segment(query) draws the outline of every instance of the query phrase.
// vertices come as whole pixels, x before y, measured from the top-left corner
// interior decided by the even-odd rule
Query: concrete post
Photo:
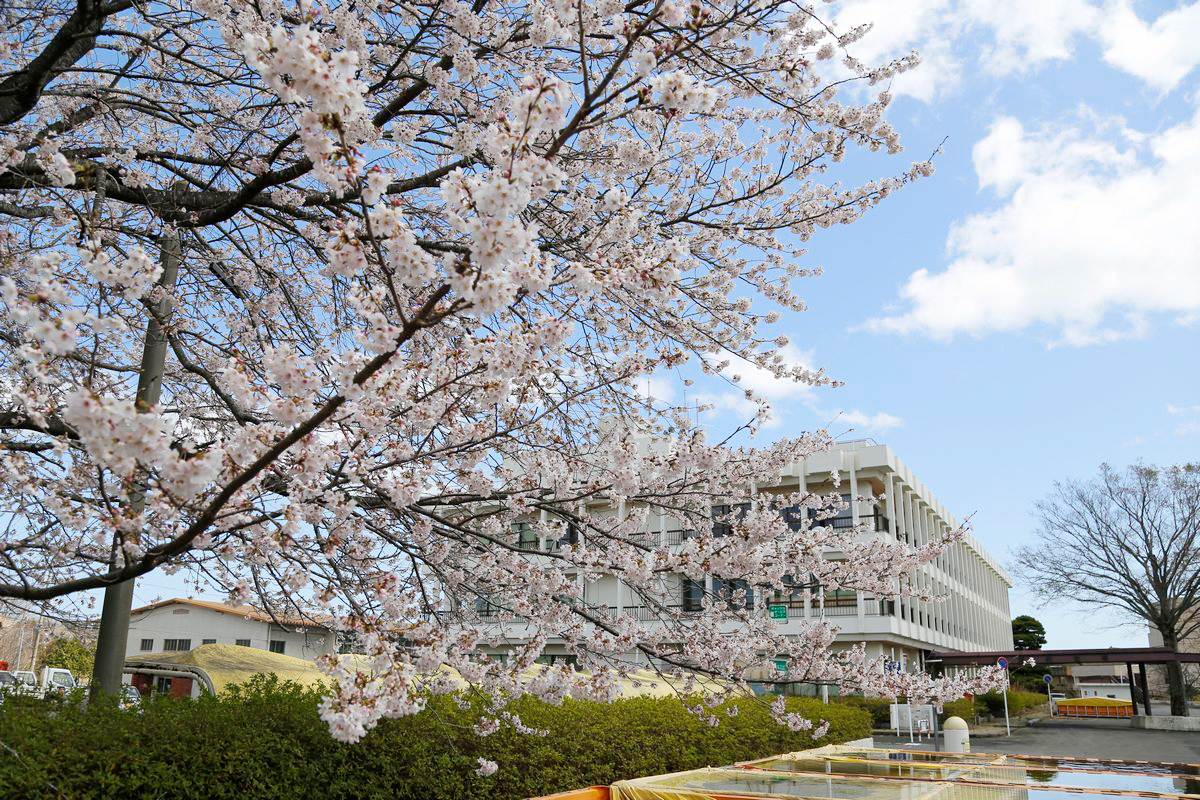
[[[1137,716],[1139,713],[1138,709],[1137,690],[1133,672],[1132,663],[1126,661],[1128,683],[1130,692],[1130,697],[1133,715]]]
[[[1152,716],[1151,702],[1149,694],[1146,667],[1145,663],[1139,663],[1139,676],[1143,695],[1144,707],[1146,716]]]
[[[945,752],[954,753],[971,753],[970,744],[969,729],[967,723],[961,717],[951,716],[945,720],[942,727]]]

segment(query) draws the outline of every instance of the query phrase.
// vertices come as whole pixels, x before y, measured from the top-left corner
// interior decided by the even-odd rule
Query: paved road
[[[1034,727],[1014,729],[1013,736],[971,736],[972,751],[1040,755],[1069,755],[1102,758],[1183,762],[1200,764],[1200,733],[1089,727]],[[876,747],[900,747],[909,740],[876,735]],[[931,745],[925,745],[920,749],[934,749]]]

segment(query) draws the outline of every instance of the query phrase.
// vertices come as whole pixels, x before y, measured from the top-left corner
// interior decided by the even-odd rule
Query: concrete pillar
[[[860,516],[859,505],[857,501],[859,493],[856,467],[857,459],[854,454],[849,454],[849,477],[851,501],[850,500],[851,508],[852,524],[857,527],[860,521]]]
[[[891,536],[895,537],[898,533],[898,525],[896,517],[896,506],[894,492],[898,482],[894,475],[889,473],[886,479],[885,488],[885,512],[889,521],[889,528]]]
[[[616,576],[616,596],[615,601],[616,613],[619,617],[623,612],[624,608],[623,595],[623,579],[618,575]],[[626,508],[625,501],[622,497],[618,504],[617,514],[619,523],[624,523],[626,518]]]
[[[915,542],[915,537],[913,521],[913,501],[911,488],[904,492],[904,509],[905,531],[906,537],[911,545]]]

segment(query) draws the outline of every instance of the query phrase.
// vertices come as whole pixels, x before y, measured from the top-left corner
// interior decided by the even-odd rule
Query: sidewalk
[[[1110,719],[1098,718],[1070,718],[1058,716],[1054,717],[1047,716],[1039,718],[1031,719],[1028,725],[1040,728],[1090,728],[1110,730],[1132,730],[1131,722],[1133,718],[1114,718]]]
[[[1122,728],[1079,727],[1071,732],[1062,727],[1041,725],[1014,729],[1012,736],[1005,736],[1001,725],[1000,735],[978,735],[971,730],[971,746],[974,753],[1000,753],[1070,757],[1084,757],[1179,762],[1200,765],[1200,736],[1193,733],[1137,730]],[[875,736],[875,746],[917,750],[934,750],[936,744],[927,738],[915,745],[909,745],[907,734],[897,740],[893,730],[890,735],[882,734]]]

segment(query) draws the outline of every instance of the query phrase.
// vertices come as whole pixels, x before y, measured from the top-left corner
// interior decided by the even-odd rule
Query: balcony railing
[[[663,533],[663,541],[667,546],[680,544],[685,540],[697,536],[696,531],[688,529],[677,529],[673,530],[668,530]]]
[[[835,602],[827,601],[824,607],[824,617],[844,617],[857,616],[858,610],[858,604],[856,599],[849,602],[841,600]],[[895,616],[894,602],[890,600],[863,599],[864,616]],[[803,601],[791,600],[774,600],[766,602],[766,606],[773,606],[784,605],[787,609],[787,618],[805,618],[805,611]],[[809,618],[818,618],[822,616],[822,610],[818,599],[814,598],[810,603]]]
[[[446,620],[457,619],[461,613],[468,617],[473,614],[483,621],[493,621],[506,617],[518,623],[523,621],[507,609],[497,604],[486,604],[454,611],[429,609],[425,612]],[[664,607],[636,606],[624,606],[619,614],[631,617],[640,622],[655,622],[674,615],[699,613],[699,609],[686,609],[680,604],[671,604]],[[815,597],[809,606],[808,619],[858,616],[858,601],[849,602],[845,600],[827,602],[823,610]],[[770,606],[786,606],[787,619],[805,619],[805,607],[802,600],[768,600],[759,605],[741,610],[749,614],[755,613],[756,608],[761,612]],[[864,616],[896,616],[896,606],[893,600],[863,599]],[[594,611],[617,615],[617,607],[613,605],[587,606]]]
[[[681,612],[681,605],[670,605],[663,608],[656,607],[636,606],[625,607],[622,611],[623,614],[632,617],[638,621],[644,622],[661,620],[665,614],[677,614]],[[615,607],[612,607],[612,611],[616,611]]]
[[[890,524],[888,518],[882,513],[877,512],[860,516],[860,523],[866,525],[868,529],[878,532],[890,532]],[[836,529],[851,529],[854,525],[852,516],[838,516],[821,523]]]
[[[858,615],[858,606],[855,602],[853,605],[849,604],[825,604],[823,611],[819,608],[814,609],[814,616],[835,617],[849,617]]]

